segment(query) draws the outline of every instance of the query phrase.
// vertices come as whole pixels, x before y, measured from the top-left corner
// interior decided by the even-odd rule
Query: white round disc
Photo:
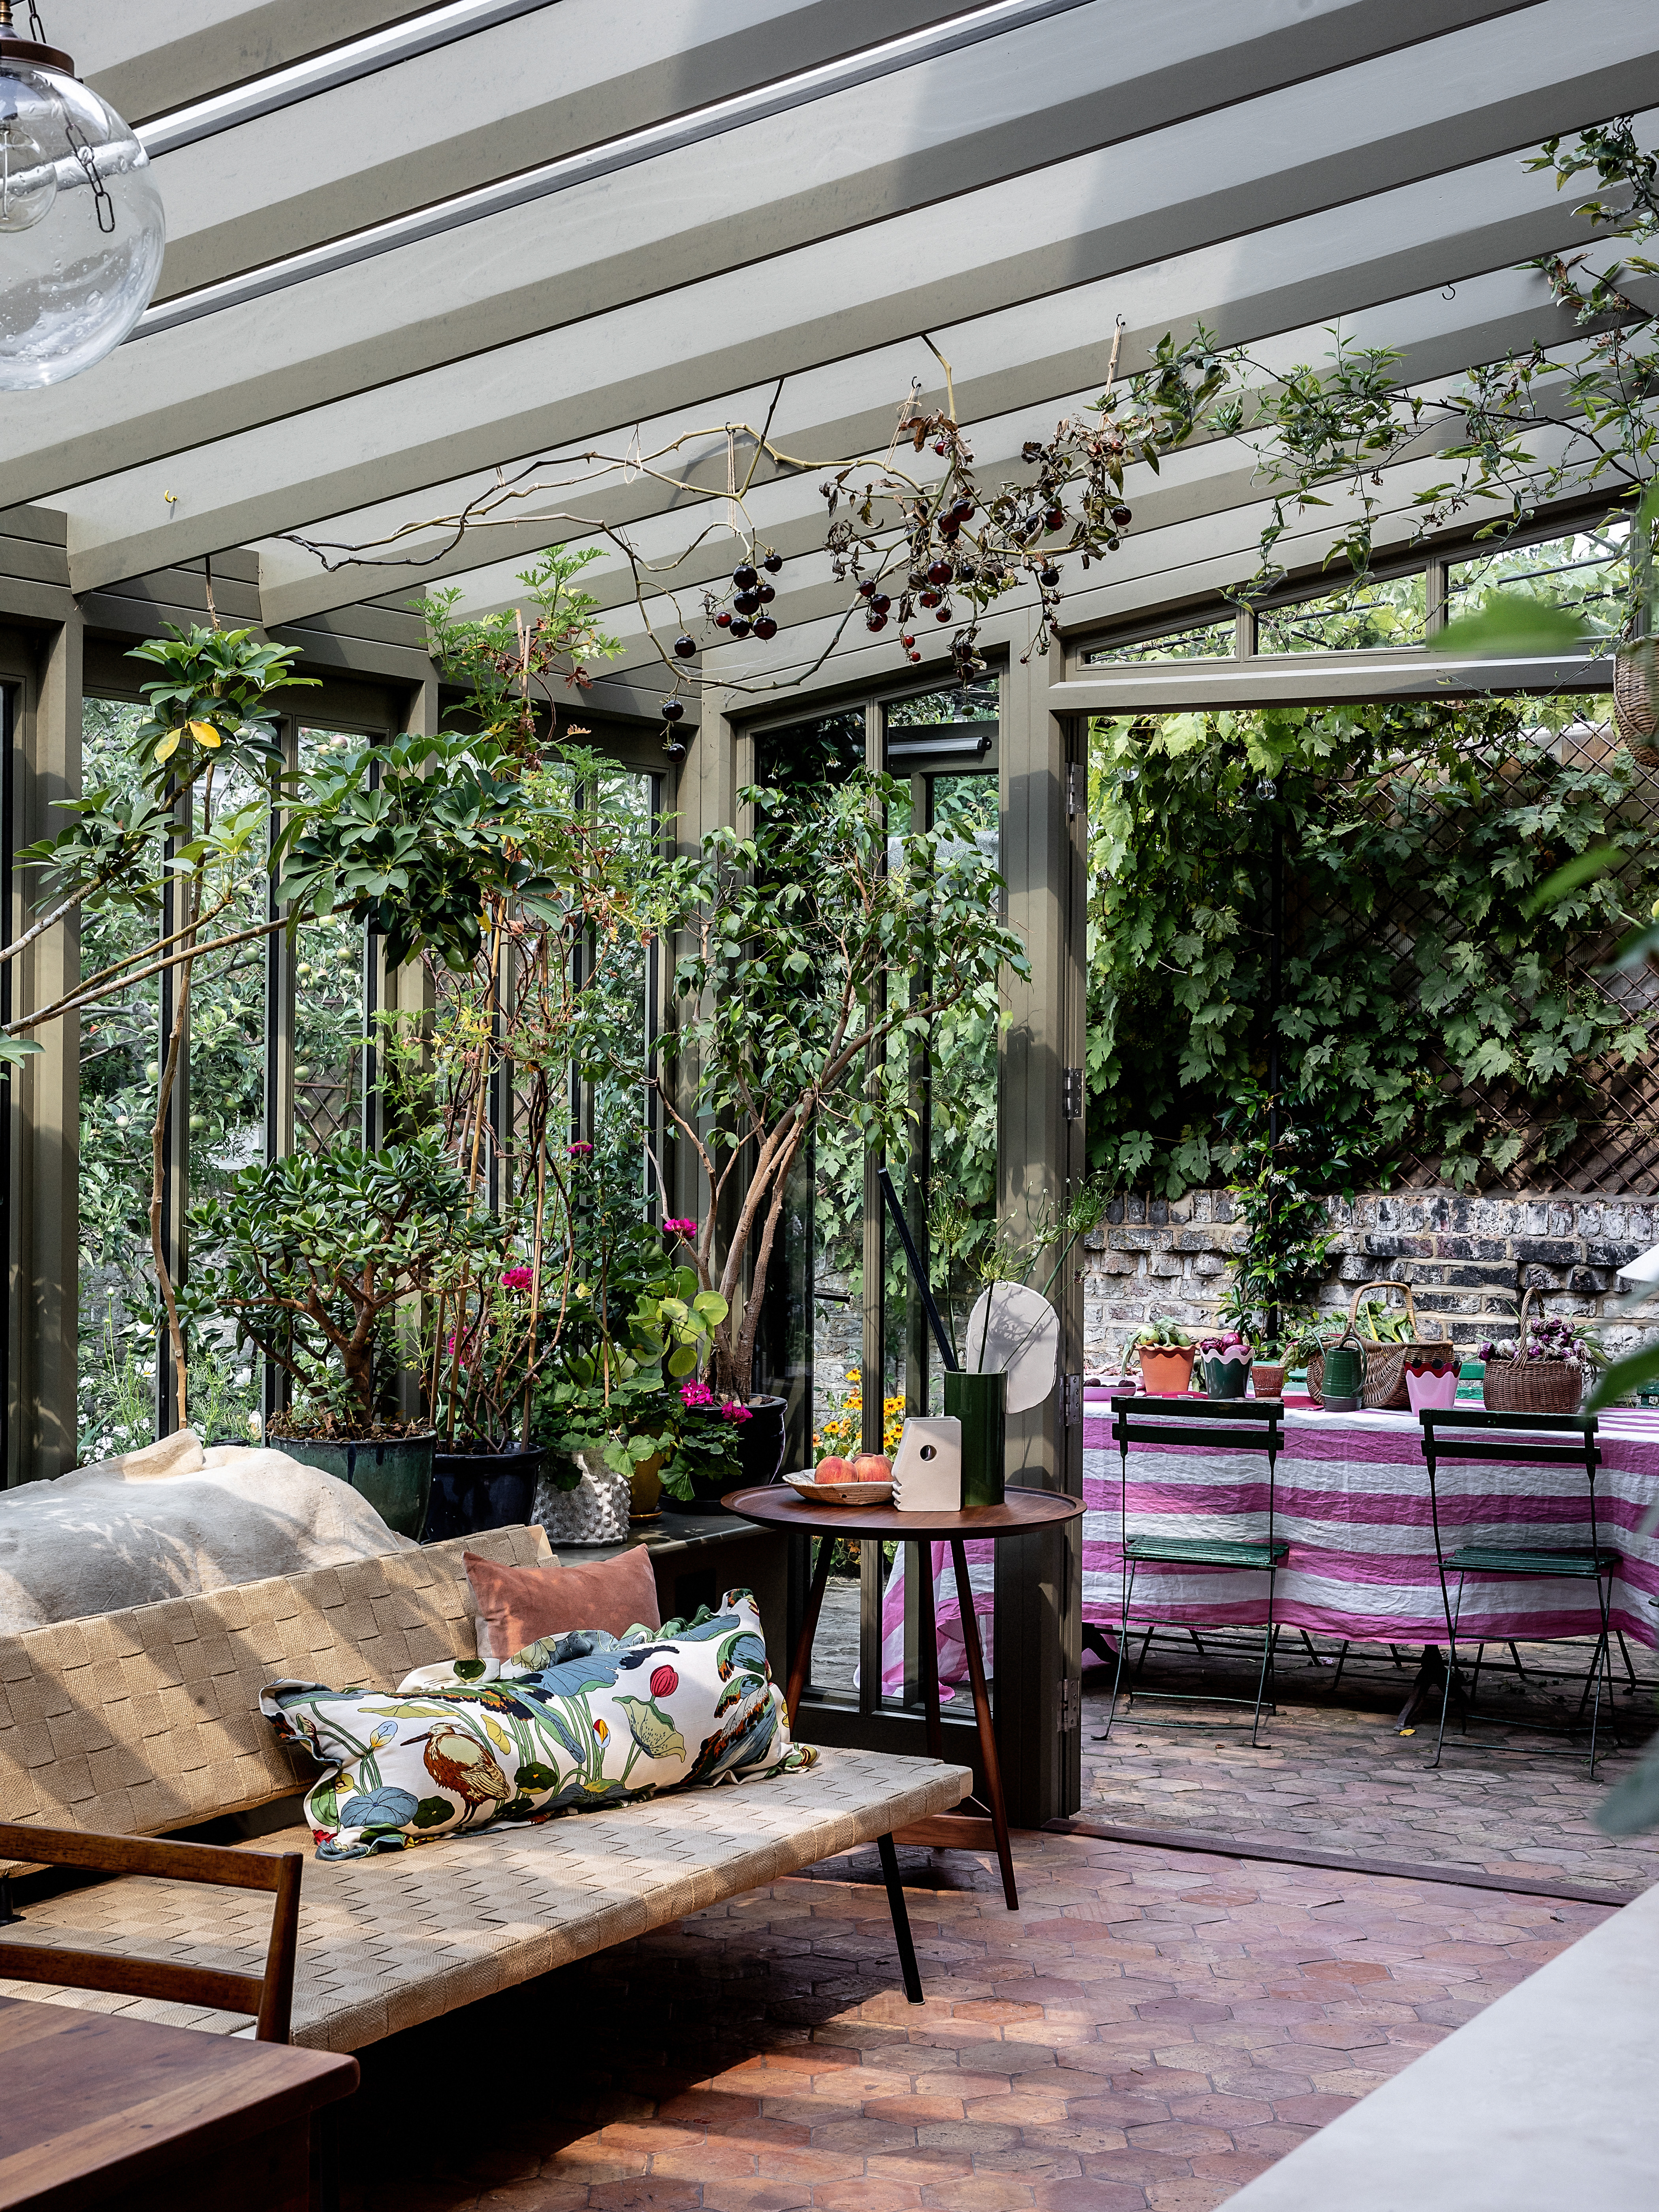
[[[965,1367],[971,1371],[1006,1373],[1006,1410],[1011,1413],[1029,1411],[1044,1403],[1057,1380],[1060,1331],[1059,1317],[1048,1300],[1034,1289],[1012,1282],[996,1281],[983,1293],[973,1309],[967,1328]]]

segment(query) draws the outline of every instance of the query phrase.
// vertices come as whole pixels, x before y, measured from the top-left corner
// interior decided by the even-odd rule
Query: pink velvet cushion
[[[607,1561],[577,1566],[512,1567],[465,1552],[463,1559],[489,1643],[480,1635],[479,1654],[505,1660],[541,1639],[580,1629],[603,1630],[619,1637],[635,1624],[653,1629],[661,1625],[654,1576],[647,1548],[641,1544]]]

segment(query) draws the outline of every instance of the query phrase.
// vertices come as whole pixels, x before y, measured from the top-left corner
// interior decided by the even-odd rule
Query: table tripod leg
[[[817,1561],[809,1591],[804,1623],[793,1662],[786,1696],[787,1718],[793,1731],[800,1699],[806,1683],[813,1644],[834,1550],[834,1540],[827,1535],[820,1539]]]
[[[968,1566],[962,1540],[951,1538],[951,1547],[982,1760],[984,1765],[994,1833],[1008,1910],[1018,1911],[1018,1904],[993,1717],[985,1675],[982,1655]]]
[[[914,1548],[917,1564],[921,1673],[926,1716],[928,1757],[943,1761],[943,1748],[932,1541],[916,1540]]]

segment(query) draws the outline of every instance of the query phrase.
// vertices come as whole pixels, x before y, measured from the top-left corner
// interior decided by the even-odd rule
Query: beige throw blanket
[[[0,1492],[0,1634],[411,1548],[350,1486],[273,1449],[224,1446],[204,1450],[195,1433],[186,1429],[143,1451]]]

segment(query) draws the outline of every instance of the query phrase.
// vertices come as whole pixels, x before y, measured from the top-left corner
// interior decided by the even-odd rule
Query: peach
[[[853,1463],[843,1456],[830,1455],[819,1462],[815,1470],[815,1480],[819,1483],[830,1484],[846,1482],[856,1479]]]
[[[880,1454],[861,1454],[852,1462],[852,1479],[859,1481],[872,1482],[890,1480],[892,1474],[891,1462],[886,1455]]]

